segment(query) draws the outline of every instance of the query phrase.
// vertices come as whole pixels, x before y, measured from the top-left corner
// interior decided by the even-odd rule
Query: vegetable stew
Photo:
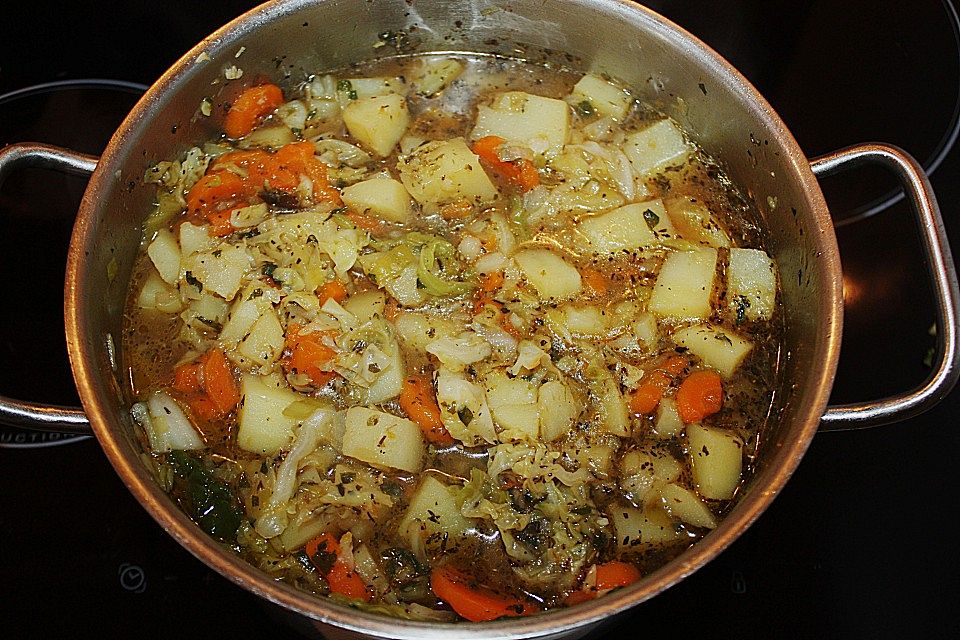
[[[305,590],[388,615],[431,620],[491,620],[580,604],[637,581],[714,529],[746,481],[771,404],[779,357],[778,276],[751,205],[685,132],[609,78],[489,56],[423,55],[320,74],[285,88],[266,82],[250,85],[221,114],[223,135],[153,167],[144,179],[157,185],[157,205],[145,224],[143,246],[128,303],[122,350],[129,372],[132,416],[159,481],[205,531],[269,574]]]

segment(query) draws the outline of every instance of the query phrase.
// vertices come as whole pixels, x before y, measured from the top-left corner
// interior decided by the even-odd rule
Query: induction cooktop
[[[933,410],[903,423],[861,431],[818,434],[789,485],[758,521],[724,553],[686,580],[600,629],[591,638],[673,637],[750,638],[960,638],[960,556],[951,525],[957,485],[950,470],[960,446],[960,391],[955,391]],[[214,573],[180,547],[135,503],[93,439],[2,428],[0,432],[0,635],[11,637],[122,636],[178,638],[245,637],[297,637],[300,632],[281,612]],[[954,252],[960,252],[960,150],[957,145],[960,86],[960,22],[951,0],[810,2],[665,0],[646,3],[710,44],[742,71],[774,105],[809,157],[868,139],[893,143],[915,155],[930,173]],[[0,144],[30,139],[97,154],[141,92],[194,43],[254,4],[250,2],[66,3],[39,0],[0,7]],[[928,373],[935,313],[913,217],[888,175],[863,168],[822,183],[837,225],[847,304],[842,353],[832,402],[872,399],[916,386]],[[0,267],[4,276],[0,323],[0,394],[62,404],[78,403],[68,368],[62,322],[63,265],[72,222],[85,180],[32,169],[13,174],[0,191]]]

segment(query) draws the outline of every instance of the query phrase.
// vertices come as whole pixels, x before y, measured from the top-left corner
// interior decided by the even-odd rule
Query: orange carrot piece
[[[332,349],[322,342],[325,332],[316,332],[304,334],[299,333],[300,327],[296,324],[290,324],[287,331],[287,343],[291,351],[291,355],[286,365],[286,369],[307,375],[313,385],[319,387],[325,385],[337,375],[335,372],[322,370],[320,367],[329,361],[337,353]]]
[[[444,446],[453,444],[454,440],[442,422],[440,409],[435,396],[430,378],[424,375],[415,375],[406,377],[403,383],[399,400],[400,405],[403,410],[420,428],[426,440],[431,443]]]
[[[315,201],[322,202],[330,202],[338,206],[342,204],[340,192],[330,184],[327,171],[327,166],[315,155],[316,149],[313,143],[308,141],[287,144],[276,152],[275,157],[280,169],[285,169],[297,173],[297,186],[299,182],[299,176],[304,175],[309,178],[312,184],[312,191]]]
[[[596,566],[595,584],[590,587],[584,587],[569,594],[564,600],[565,606],[571,606],[597,598],[600,594],[619,587],[623,587],[638,581],[642,576],[639,570],[635,565],[623,561],[613,560]]]
[[[182,393],[187,394],[197,393],[200,388],[200,371],[201,367],[200,363],[194,362],[179,364],[174,371],[174,380],[172,384],[172,388]]]
[[[490,169],[502,176],[509,182],[518,187],[523,191],[527,191],[539,185],[539,175],[532,161],[523,158],[510,161],[501,160],[498,153],[499,148],[507,141],[497,136],[485,136],[474,143],[473,150]]]
[[[600,297],[606,294],[609,289],[609,282],[607,277],[597,270],[592,268],[587,268],[580,274],[588,293],[595,297]]]
[[[263,118],[271,113],[284,102],[282,90],[275,84],[264,84],[245,89],[236,99],[229,109],[224,122],[224,131],[230,138],[239,138],[251,132],[260,122]]]
[[[629,402],[630,411],[636,415],[644,415],[650,413],[656,409],[664,393],[670,384],[670,378],[658,369],[646,373],[637,388],[631,392]]]
[[[452,607],[454,611],[467,620],[477,622],[495,620],[504,617],[513,617],[529,615],[538,611],[536,605],[530,601],[513,595],[502,593],[480,584],[468,574],[448,565],[434,568],[431,572],[431,588],[438,597]]]
[[[207,212],[206,218],[210,225],[209,230],[211,234],[217,237],[221,237],[229,235],[235,231],[235,228],[231,222],[231,215],[233,208],[220,211]]]
[[[384,222],[372,216],[366,215],[351,211],[349,211],[346,215],[349,220],[358,228],[368,231],[374,235],[378,235],[384,232],[387,228]]]
[[[597,565],[596,578],[596,583],[595,587],[598,591],[602,591],[625,586],[637,581],[641,578],[641,574],[638,568],[634,564],[616,560]]]
[[[485,293],[491,294],[502,288],[504,283],[504,275],[500,272],[493,272],[485,275],[480,279],[479,290]]]
[[[239,387],[235,378],[233,368],[221,349],[213,349],[207,353],[202,362],[203,387],[206,393],[221,415],[225,415],[231,412],[237,405],[240,399]]]
[[[243,196],[246,188],[242,179],[231,171],[213,171],[202,177],[196,182],[187,194],[186,199],[189,213],[195,216],[203,216],[235,205]]]
[[[343,302],[348,296],[348,291],[345,285],[340,280],[333,280],[323,284],[318,288],[317,293],[321,306],[328,300],[332,299],[338,303]]]
[[[629,406],[631,412],[635,415],[642,415],[650,413],[656,409],[665,392],[674,380],[684,372],[690,361],[685,356],[675,355],[670,357],[658,367],[646,372],[639,385],[630,395]]]
[[[723,390],[721,378],[718,372],[711,370],[699,370],[690,374],[681,384],[676,393],[677,408],[681,419],[684,423],[698,423],[708,416],[718,412],[722,408],[723,398]]]
[[[309,541],[305,547],[305,551],[310,560],[325,577],[332,593],[337,593],[352,598],[369,602],[372,598],[372,593],[363,580],[356,572],[348,567],[342,558],[342,549],[335,537],[328,533],[324,533]]]

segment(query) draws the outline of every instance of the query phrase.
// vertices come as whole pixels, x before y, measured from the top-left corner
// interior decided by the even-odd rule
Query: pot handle
[[[904,420],[926,411],[948,394],[960,376],[960,355],[957,342],[957,323],[960,316],[960,298],[956,271],[940,212],[930,183],[921,166],[905,151],[890,145],[870,143],[847,148],[810,160],[811,169],[817,177],[831,175],[845,169],[868,163],[882,164],[898,175],[917,216],[928,270],[933,282],[937,308],[937,345],[932,372],[922,384],[908,392],[875,401],[829,406],[821,419],[820,431],[859,429]]]
[[[86,176],[92,173],[96,167],[98,157],[39,143],[18,143],[0,149],[0,186],[9,173],[15,170],[28,167],[45,168],[76,175]],[[92,434],[89,422],[81,408],[46,405],[13,399],[0,395],[0,422],[17,427],[36,430],[78,434]]]

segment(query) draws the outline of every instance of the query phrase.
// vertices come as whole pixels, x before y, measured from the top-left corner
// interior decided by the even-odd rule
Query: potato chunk
[[[663,119],[641,130],[629,135],[623,143],[622,148],[636,173],[641,176],[652,176],[670,166],[683,164],[694,149],[687,143],[680,129],[670,119]]]
[[[425,475],[416,490],[399,525],[398,532],[405,540],[409,540],[412,548],[417,550],[425,546],[430,547],[438,546],[451,538],[462,538],[471,526],[471,521],[462,515],[456,496],[459,488],[447,485],[430,475]]]
[[[425,447],[419,427],[410,420],[364,407],[352,407],[346,411],[342,450],[343,454],[375,466],[394,468],[413,473],[420,472]]]
[[[686,535],[677,530],[674,522],[666,512],[658,508],[640,509],[617,505],[613,505],[610,511],[610,519],[613,524],[617,537],[617,543],[622,551],[628,551],[633,550],[641,552],[651,545],[662,545],[676,541]]]
[[[711,298],[717,261],[717,250],[712,248],[704,248],[691,251],[672,253],[665,260],[658,275],[648,306],[650,311],[660,316],[683,320],[708,318],[711,313]]]
[[[581,219],[577,228],[593,254],[613,254],[623,251],[631,251],[659,244],[660,237],[672,235],[672,228],[662,202],[658,200],[629,204],[605,213]]]
[[[510,141],[520,142],[530,147],[534,152],[551,156],[559,154],[567,140],[569,131],[570,109],[566,102],[518,91],[512,91],[499,94],[490,106],[481,105],[478,110],[476,124],[471,136],[474,140],[489,135],[495,135]]]
[[[294,429],[298,420],[283,413],[292,404],[301,401],[302,397],[287,387],[281,378],[277,377],[248,374],[242,377],[237,443],[240,448],[261,455],[274,455],[289,446],[292,441]]]
[[[740,248],[731,248],[728,269],[727,295],[729,311],[734,320],[739,322],[746,318],[752,321],[769,320],[774,310],[776,298],[776,268],[772,259],[763,250]]]
[[[389,94],[357,99],[346,106],[342,113],[343,119],[349,133],[362,145],[382,157],[390,155],[397,143],[405,133],[410,121],[410,116],[404,96],[396,94]]]
[[[542,300],[568,299],[580,292],[582,284],[579,271],[555,253],[546,249],[526,249],[515,253],[514,258],[529,282],[537,292]]]
[[[537,441],[540,431],[539,424],[538,395],[537,386],[521,377],[510,378],[502,370],[495,370],[485,377],[485,387],[488,405],[495,421],[504,432],[501,436],[501,440],[524,440]]]
[[[717,370],[725,378],[730,378],[736,369],[752,348],[753,344],[733,333],[720,328],[702,324],[687,327],[678,331],[673,334],[673,340],[675,344],[685,347],[692,353],[701,358],[706,365]]]
[[[620,87],[595,75],[587,74],[574,86],[571,94],[576,101],[587,101],[600,115],[612,117],[619,120],[625,115],[632,101],[631,96]]]
[[[148,248],[147,252],[162,279],[169,284],[175,284],[180,277],[181,251],[177,240],[168,229],[160,229]]]
[[[372,215],[379,218],[402,223],[407,222],[412,212],[412,205],[410,195],[402,183],[391,178],[381,177],[359,182],[344,188],[341,193],[344,204],[359,213]]]
[[[487,202],[497,198],[498,191],[483,169],[478,156],[472,152],[462,137],[448,140],[431,142],[421,145],[408,157],[397,162],[401,182],[419,203],[443,205],[463,199],[478,203]]]
[[[732,432],[691,423],[687,428],[688,452],[694,481],[699,494],[707,499],[723,500],[732,498],[741,478],[743,441]]]

